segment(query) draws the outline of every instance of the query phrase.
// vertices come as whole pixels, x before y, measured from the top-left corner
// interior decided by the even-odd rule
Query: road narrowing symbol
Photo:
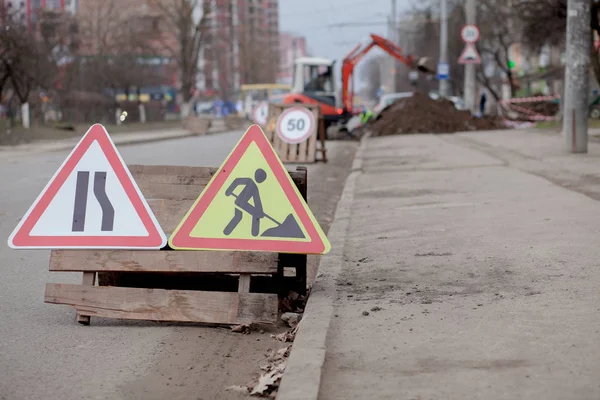
[[[261,102],[254,108],[253,113],[253,122],[254,122],[259,125],[264,126],[267,124],[268,120],[268,112],[269,106],[267,102]]]
[[[205,188],[173,233],[169,241],[170,248],[185,250],[222,250],[261,251],[308,254],[323,254],[329,252],[330,244],[311,211],[259,126],[253,125],[247,131]]]
[[[311,135],[316,125],[313,113],[308,109],[300,107],[293,107],[287,109],[281,113],[277,120],[276,127],[276,133],[285,143],[294,144],[300,143],[308,139]]]
[[[9,238],[8,243],[11,248],[69,248],[160,249],[166,245],[167,240],[155,217],[105,129],[102,125],[96,124],[91,127],[64,162],[27,212]]]
[[[72,232],[84,232],[87,212],[88,192],[90,171],[78,171],[77,176],[75,190],[73,215]],[[94,194],[102,210],[101,231],[113,231],[114,227],[114,220],[115,214],[114,209],[109,199],[106,194],[106,189],[107,171],[94,172]]]

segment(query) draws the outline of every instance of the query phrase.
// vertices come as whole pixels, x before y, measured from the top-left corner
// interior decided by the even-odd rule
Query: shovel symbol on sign
[[[306,237],[291,212],[282,222],[280,222],[264,212],[257,183],[260,184],[266,180],[267,175],[264,170],[259,168],[255,171],[254,178],[236,178],[227,189],[225,193],[226,196],[231,196],[235,198],[235,208],[234,215],[231,220],[225,228],[223,233],[228,236],[231,234],[241,221],[244,215],[243,210],[252,217],[252,225],[251,230],[252,236],[258,236],[260,231],[260,223],[262,218],[266,218],[278,225],[266,230],[259,236],[263,237],[284,238],[297,238],[301,239]],[[239,185],[244,187],[238,196],[233,193]]]

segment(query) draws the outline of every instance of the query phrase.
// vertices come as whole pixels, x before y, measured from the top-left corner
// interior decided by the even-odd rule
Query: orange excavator
[[[350,87],[352,74],[357,63],[374,47],[380,48],[410,68],[429,74],[435,73],[428,58],[418,58],[409,55],[405,56],[401,48],[392,42],[378,35],[370,34],[371,40],[367,45],[358,45],[344,57],[341,70],[342,74],[341,96],[337,95],[340,91],[336,89],[336,82],[334,70],[335,60],[317,57],[302,57],[295,60],[294,76],[291,92],[284,97],[283,104],[299,103],[304,104],[315,104],[320,105],[322,114],[327,126],[334,124],[344,124],[356,113],[353,106],[353,94]]]

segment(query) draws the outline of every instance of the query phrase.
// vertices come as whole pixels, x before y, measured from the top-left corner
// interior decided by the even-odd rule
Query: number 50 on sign
[[[276,124],[276,132],[282,141],[291,144],[301,143],[309,138],[315,129],[316,123],[313,113],[308,109],[301,107],[292,107],[281,113]]]

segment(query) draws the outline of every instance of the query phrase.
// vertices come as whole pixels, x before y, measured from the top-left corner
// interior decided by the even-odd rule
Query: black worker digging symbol
[[[259,168],[254,172],[254,179],[242,177],[236,178],[226,190],[225,195],[235,197],[235,202],[234,215],[223,231],[227,236],[231,235],[241,221],[245,212],[251,216],[252,220],[251,233],[254,237],[259,236],[261,221],[264,217],[278,225],[265,231],[260,236],[262,237],[285,238],[293,238],[304,239],[305,235],[291,212],[281,223],[266,213],[263,208],[260,196],[258,184],[263,183],[267,178],[267,174],[264,170]],[[240,186],[244,186],[239,195],[235,195],[234,192]]]

